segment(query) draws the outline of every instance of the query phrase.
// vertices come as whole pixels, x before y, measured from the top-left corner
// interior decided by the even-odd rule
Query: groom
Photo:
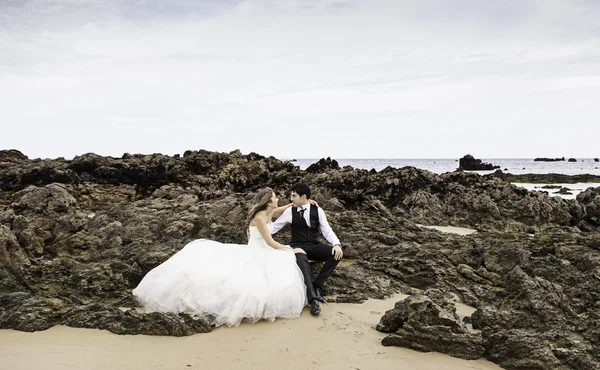
[[[310,187],[305,183],[298,183],[291,189],[291,199],[293,206],[285,210],[281,216],[274,222],[272,233],[276,233],[286,225],[291,224],[292,241],[288,244],[295,249],[301,249],[305,253],[295,253],[297,263],[304,276],[308,301],[311,307],[310,311],[312,315],[318,315],[321,310],[319,302],[326,303],[322,295],[324,284],[344,255],[339,240],[331,228],[322,209],[309,203],[310,195]],[[311,268],[309,264],[309,260],[321,261],[325,262],[317,278],[313,282],[311,276]],[[319,230],[333,247],[319,242]]]

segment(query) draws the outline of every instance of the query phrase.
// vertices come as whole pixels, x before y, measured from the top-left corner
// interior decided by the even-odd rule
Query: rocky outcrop
[[[257,189],[271,185],[283,200],[294,183],[301,180],[311,183],[313,196],[327,212],[329,221],[346,247],[346,262],[338,267],[328,282],[327,292],[342,302],[359,302],[371,297],[382,298],[397,291],[413,294],[403,322],[386,344],[419,346],[418,350],[436,350],[468,358],[481,355],[512,368],[534,368],[538,365],[578,369],[599,361],[600,293],[598,188],[588,189],[572,201],[526,191],[495,175],[457,172],[438,175],[411,167],[385,169],[378,172],[339,167],[326,160],[313,172],[303,171],[292,164],[256,154],[187,151],[183,156],[131,155],[115,158],[86,154],[73,159],[4,161],[0,163],[0,310],[0,327],[31,331],[61,324],[82,327],[96,327],[123,333],[183,335],[210,330],[205,324],[189,316],[144,314],[131,309],[123,311],[118,307],[136,307],[130,292],[146,274],[193,239],[206,238],[223,242],[246,243],[247,209]],[[446,293],[453,293],[463,302],[479,309],[472,319],[482,333],[465,332],[452,313]],[[445,234],[419,227],[417,223],[451,225],[476,228],[480,232],[467,236]],[[536,304],[534,297],[545,294],[555,298],[542,304],[538,317],[533,307],[513,314],[510,308]],[[552,318],[553,329],[546,332],[535,322]],[[437,348],[433,340],[437,332],[446,334]],[[284,231],[275,238],[288,241],[290,231]],[[531,360],[521,354],[531,350]],[[512,362],[509,358],[512,351],[518,354]],[[460,347],[472,348],[462,354]]]
[[[483,356],[485,350],[483,338],[479,335],[471,333],[456,313],[456,309],[453,303],[438,290],[432,289],[422,294],[415,295],[397,303],[393,309],[386,312],[377,326],[377,330],[390,334],[381,341],[384,346],[401,346],[424,352],[435,351],[466,359],[477,359]]]
[[[459,166],[458,170],[475,171],[481,171],[498,169],[501,167],[489,163],[485,163],[480,159],[475,159],[472,155],[468,154],[459,159]]]
[[[323,172],[329,170],[338,170],[341,168],[336,160],[333,160],[329,157],[325,159],[323,158],[311,165],[306,169],[307,172],[312,173]]]
[[[396,303],[395,307],[384,315],[376,329],[391,334],[383,339],[382,345],[395,345],[422,351],[436,351],[467,359],[476,359],[484,356],[508,369],[543,369],[554,368],[577,369],[600,369],[600,357],[597,352],[597,328],[588,326],[599,317],[597,311],[588,307],[572,306],[572,299],[562,286],[540,277],[531,277],[517,265],[509,273],[496,275],[502,282],[502,288],[489,290],[484,294],[479,293],[478,308],[468,320],[460,320],[452,301],[436,289],[430,289],[421,294],[417,294]],[[476,281],[485,286],[484,276],[478,274]],[[469,330],[463,321],[471,322],[475,331]],[[594,299],[598,298],[598,288],[593,288]]]
[[[486,342],[486,357],[508,369],[538,368],[542,369],[553,368],[592,369],[600,368],[600,363],[590,340],[596,340],[586,333],[587,329],[582,325],[581,317],[570,304],[570,300],[560,285],[540,277],[530,277],[518,265],[507,276],[505,290],[495,294],[496,305],[481,305],[472,317],[473,328],[483,329],[482,334]]]
[[[0,167],[0,189],[4,191],[13,191],[20,190],[29,185],[41,186],[52,183],[73,184],[87,183],[114,185],[133,185],[136,197],[144,197],[163,185],[175,183],[185,185],[204,179],[212,182],[215,177],[230,181],[234,188],[242,190],[263,185],[261,181],[280,171],[294,172],[295,167],[291,163],[279,161],[273,157],[266,158],[255,153],[243,155],[238,151],[227,154],[201,150],[184,152],[183,157],[157,154],[153,155],[134,155],[126,154],[121,158],[104,157],[91,153],[75,157],[72,161],[58,160],[38,160],[21,162],[17,164]]]
[[[36,296],[26,293],[19,292],[17,293],[0,293],[0,303],[4,310],[0,312],[0,328],[9,328],[29,332],[44,330],[58,324],[82,328],[94,328],[108,330],[117,334],[137,334],[183,336],[208,332],[213,329],[204,319],[186,314],[142,313],[132,309],[125,311],[99,303],[93,303],[85,305],[73,305],[61,299],[55,298]]]
[[[595,188],[589,188],[577,195],[577,200],[582,206],[583,213],[582,218],[578,226],[581,230],[588,231],[597,230],[600,225],[600,186]]]
[[[577,162],[577,159],[573,158],[569,158],[568,161],[569,162]]]
[[[0,150],[0,163],[3,162],[13,162],[13,163],[17,162],[17,163],[28,159],[28,157],[19,151],[17,150],[12,149],[10,150]]]

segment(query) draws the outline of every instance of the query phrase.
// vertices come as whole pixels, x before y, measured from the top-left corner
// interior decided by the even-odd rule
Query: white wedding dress
[[[272,321],[276,318],[297,318],[306,304],[306,290],[302,273],[297,265],[294,253],[290,250],[277,250],[269,247],[255,226],[250,226],[250,238],[247,245],[229,244],[202,239],[192,241],[166,261],[149,272],[132,292],[136,300],[146,312],[185,312],[206,318],[213,325],[238,326],[242,320],[254,323],[261,319]]]

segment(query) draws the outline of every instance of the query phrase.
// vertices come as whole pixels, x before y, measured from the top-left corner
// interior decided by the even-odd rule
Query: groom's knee
[[[298,263],[299,262],[308,263],[308,258],[306,254],[302,253],[296,253],[295,255]]]

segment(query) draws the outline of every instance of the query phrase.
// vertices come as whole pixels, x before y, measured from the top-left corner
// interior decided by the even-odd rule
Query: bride
[[[249,240],[247,245],[221,243],[216,241],[201,239],[192,241],[166,261],[149,272],[132,292],[135,299],[147,312],[185,312],[206,318],[212,325],[238,326],[242,320],[253,323],[261,319],[272,321],[276,318],[297,318],[306,304],[306,289],[303,276],[296,262],[295,254],[304,252],[276,242],[271,236],[272,218],[279,215],[292,204],[278,208],[278,199],[271,188],[265,188],[258,193],[249,214]]]

